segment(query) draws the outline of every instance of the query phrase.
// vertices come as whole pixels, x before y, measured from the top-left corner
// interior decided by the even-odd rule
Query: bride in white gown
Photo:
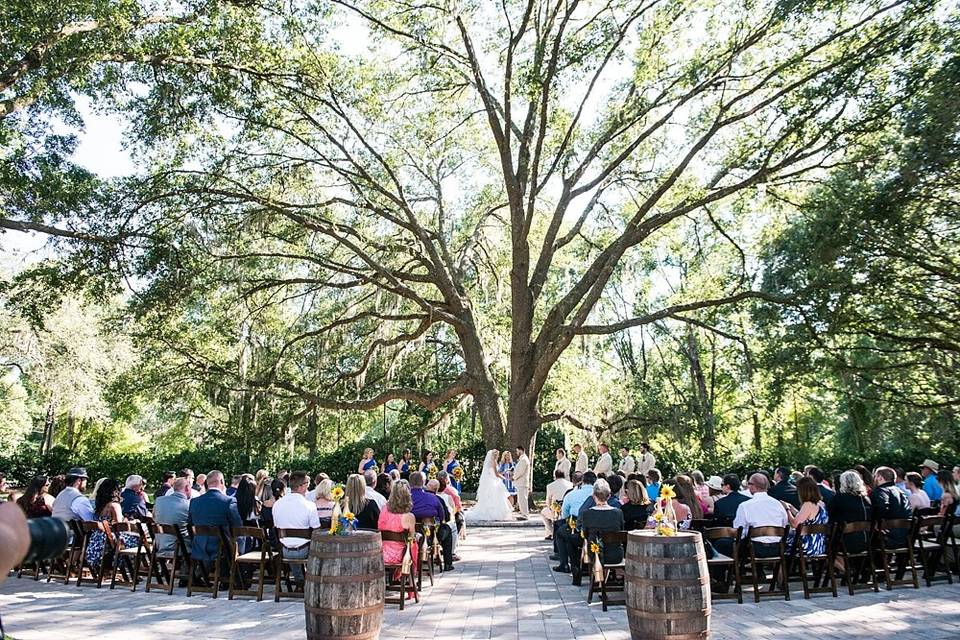
[[[465,521],[493,521],[514,520],[513,509],[509,502],[507,489],[497,471],[497,464],[498,450],[491,450],[487,452],[479,482],[476,505],[464,513]]]

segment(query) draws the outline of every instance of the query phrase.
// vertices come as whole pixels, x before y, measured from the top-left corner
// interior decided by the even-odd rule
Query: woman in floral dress
[[[511,453],[505,450],[501,455],[500,462],[498,469],[498,474],[501,478],[508,492],[509,498],[511,505],[516,506],[516,500],[517,492],[513,480],[513,475],[514,465]]]

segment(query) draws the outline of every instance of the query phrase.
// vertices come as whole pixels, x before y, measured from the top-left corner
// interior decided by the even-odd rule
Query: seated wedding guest
[[[416,572],[419,557],[418,546],[416,539],[416,518],[412,512],[413,506],[410,486],[406,480],[401,480],[394,484],[386,508],[381,511],[377,526],[380,531],[405,532],[408,538],[413,541],[412,548],[413,571]],[[390,541],[382,543],[382,551],[385,564],[401,564],[406,547],[404,543]]]
[[[255,486],[251,476],[245,474],[241,478],[238,484],[234,497],[237,503],[238,512],[245,526],[256,526],[257,517],[256,514],[256,503]]]
[[[942,489],[937,481],[937,473],[939,470],[939,464],[927,458],[922,464],[920,468],[920,473],[924,479],[923,488],[931,501],[937,501],[941,499],[942,493]]]
[[[707,486],[705,478],[702,472],[698,470],[692,470],[688,477],[692,480],[694,491],[700,500],[702,509],[705,511],[705,507],[709,496],[709,487]]]
[[[703,512],[703,518],[709,518],[712,516],[715,502],[722,496],[722,479],[718,476],[710,476],[705,482],[708,492],[707,497],[701,500],[701,505]]]
[[[371,469],[376,469],[377,465],[377,462],[374,457],[373,449],[367,448],[363,451],[363,455],[358,465],[358,474],[362,474]]]
[[[913,510],[909,503],[908,495],[896,486],[896,474],[894,470],[888,467],[878,467],[874,473],[874,489],[871,499],[871,514],[874,521],[897,519],[912,519]],[[905,528],[887,530],[885,537],[886,544],[892,547],[901,547],[906,545],[909,529]]]
[[[378,473],[374,469],[369,469],[361,475],[365,482],[365,493],[368,499],[373,501],[376,503],[379,510],[385,507],[387,499],[375,490]]]
[[[132,519],[141,519],[149,516],[149,512],[145,492],[145,481],[142,476],[133,474],[127,477],[124,490],[121,494],[121,507],[124,517]]]
[[[193,491],[192,495],[193,497],[204,494],[206,491],[206,481],[207,477],[206,474],[201,473],[196,475],[195,481],[194,485],[192,489]]]
[[[674,487],[676,495],[675,501],[685,506],[689,512],[688,518],[682,518],[679,511],[674,504],[675,512],[677,510],[678,522],[691,519],[703,519],[704,515],[703,505],[696,493],[692,479],[688,476],[684,475],[678,475],[674,480]]]
[[[827,509],[823,502],[816,482],[811,476],[804,476],[799,479],[796,486],[797,494],[801,504],[800,510],[787,503],[782,503],[788,505],[788,515],[790,526],[794,530],[790,532],[789,545],[792,545],[795,538],[795,531],[804,525],[820,525],[827,524],[829,520]],[[801,542],[804,554],[809,556],[825,554],[827,534],[817,534],[802,535]]]
[[[319,519],[324,527],[329,526],[335,504],[332,494],[334,483],[329,479],[323,479],[316,487],[314,491],[315,496],[313,502]],[[293,490],[292,483],[289,489]]]
[[[83,494],[87,486],[88,477],[85,467],[74,467],[69,470],[65,477],[65,485],[55,498],[52,510],[53,516],[66,521],[73,520],[92,521],[96,518],[93,506],[88,498]]]
[[[563,469],[556,468],[554,472],[554,480],[547,485],[545,502],[546,506],[542,509],[541,514],[545,529],[545,539],[552,540],[554,531],[554,523],[559,516],[552,506],[556,503],[562,504],[563,496],[572,488],[573,484],[566,479]]]
[[[386,474],[390,474],[394,470],[399,470],[399,466],[396,462],[394,453],[388,453],[386,456],[383,471]]]
[[[254,479],[255,487],[258,489],[269,476],[269,472],[265,469],[260,469],[255,473]]]
[[[857,472],[860,475],[867,493],[867,496],[870,497],[874,488],[873,483],[873,477],[869,470],[863,464],[857,464],[853,466],[853,470]]]
[[[714,503],[712,518],[712,524],[715,526],[727,526],[731,525],[739,507],[743,503],[751,498],[740,493],[740,481],[736,474],[728,474],[722,479],[721,491],[721,495]]]
[[[554,572],[571,573],[571,562],[579,562],[581,538],[575,522],[573,530],[568,525],[568,520],[572,518],[576,519],[584,502],[592,496],[593,486],[597,479],[596,474],[590,470],[582,473],[582,485],[568,492],[564,498],[561,510],[561,515],[555,526],[555,536],[557,543],[557,558],[561,564],[553,568]]]
[[[286,487],[282,482],[268,477],[264,480],[260,495],[260,519],[262,528],[271,528],[274,526],[272,514],[272,510],[277,500],[283,497]]]
[[[909,498],[910,492],[906,485],[905,470],[901,467],[893,467],[896,475],[896,480],[895,485],[908,495]]]
[[[238,512],[236,500],[226,495],[226,488],[223,473],[217,470],[211,470],[207,475],[206,481],[207,491],[202,495],[191,500],[189,507],[189,523],[194,526],[209,526],[227,529],[241,526],[242,522]],[[194,536],[190,550],[191,556],[200,561],[205,575],[212,570],[212,563],[215,559],[218,547],[217,540],[212,536]],[[229,575],[228,554],[224,553],[220,557],[221,575]]]
[[[389,500],[393,481],[390,474],[386,473],[380,473],[377,477],[377,481],[374,488],[377,493],[381,495],[384,499]]]
[[[162,474],[161,481],[154,495],[154,500],[167,494],[171,489],[173,480],[176,476],[175,472],[171,471],[166,471]]]
[[[225,495],[232,498],[235,494],[241,478],[242,478],[242,475],[233,475],[230,486],[225,490]]]
[[[66,485],[65,481],[66,477],[64,474],[58,474],[50,478],[50,482],[48,490],[48,494],[55,499]]]
[[[659,496],[662,476],[659,470],[654,468],[647,471],[647,480],[646,485],[648,496],[651,501],[655,501]]]
[[[172,525],[179,529],[189,548],[191,544],[187,524],[189,520],[189,510],[190,500],[188,496],[190,489],[189,479],[182,477],[177,477],[171,485],[172,491],[156,500],[153,511],[154,521],[158,524]],[[155,543],[159,551],[165,553],[173,553],[176,543],[176,537],[166,534],[158,534]]]
[[[343,511],[352,512],[357,521],[357,528],[363,529],[377,530],[380,513],[380,508],[377,503],[367,496],[367,485],[363,476],[356,474],[351,474],[348,478],[345,490]]]
[[[791,483],[791,473],[789,467],[781,466],[776,469],[774,473],[774,484],[769,490],[769,496],[774,499],[788,503],[799,509],[800,503],[797,493],[796,487]]]
[[[836,494],[825,482],[825,475],[821,469],[814,465],[808,465],[805,470],[805,474],[816,482],[818,486],[818,490],[825,505],[828,506]]]
[[[768,495],[769,480],[765,474],[755,472],[748,481],[748,487],[752,497],[739,505],[733,524],[733,528],[742,527],[744,540],[752,527],[785,527],[789,524],[786,511],[780,502]],[[764,536],[753,540],[753,547],[757,557],[772,557],[778,555],[780,539],[774,536]],[[732,539],[717,539],[713,545],[718,552],[732,557]]]
[[[402,479],[402,475],[400,471],[397,469],[393,469],[389,474],[390,478],[392,482],[396,482]]]
[[[608,501],[612,493],[610,487],[606,481],[599,479],[593,485],[592,497],[594,505],[582,512],[580,523],[588,541],[592,542],[599,539],[598,534],[605,532],[623,531],[624,526],[624,515],[620,509],[609,505]],[[623,560],[623,549],[621,544],[603,544],[602,549],[602,559],[605,564],[616,564]]]
[[[437,474],[437,480],[441,483],[440,491],[450,496],[457,514],[462,512],[462,501],[459,493],[450,483],[450,478],[448,473],[442,471]]]
[[[442,486],[439,479],[430,479],[427,483],[426,488],[428,492],[437,496],[444,503],[447,519],[444,523],[450,530],[452,545],[453,561],[459,561],[460,559],[456,553],[459,541],[457,524],[455,518],[456,510],[452,498],[447,494],[442,491]]]
[[[309,477],[306,472],[296,471],[289,474],[290,492],[274,504],[272,512],[275,527],[279,529],[315,529],[321,527],[316,506],[306,499],[305,495],[309,484]],[[279,542],[284,546],[283,553],[285,558],[295,559],[306,558],[309,552],[310,540],[305,538],[289,537],[282,537]],[[303,565],[292,565],[291,569],[297,586],[302,587],[304,583]]]
[[[313,488],[307,492],[305,496],[308,501],[315,502],[316,498],[316,491],[318,486],[325,480],[330,480],[329,476],[325,473],[318,473],[314,476],[313,483]],[[281,479],[286,485],[286,480]]]
[[[627,530],[641,529],[645,527],[651,508],[651,503],[644,486],[639,480],[627,480],[625,487],[626,502],[621,507],[624,520],[624,529]]]
[[[942,492],[939,515],[944,516],[949,516],[954,515],[957,505],[960,504],[960,492],[951,472],[947,469],[942,469],[937,474],[937,480]]]
[[[188,468],[183,468],[177,472],[177,477],[183,478],[187,479],[188,483],[188,487],[191,491],[188,491],[188,494],[191,494],[191,498],[194,490],[194,481],[195,479],[193,470]],[[170,494],[170,491],[166,492]]]
[[[53,510],[54,498],[48,494],[50,483],[47,476],[43,475],[37,475],[33,479],[22,496],[19,497],[16,502],[24,512],[27,518],[35,518],[48,517],[52,516]]]
[[[856,470],[849,470],[841,473],[838,485],[838,492],[827,508],[830,522],[836,522],[840,526],[852,522],[869,521],[871,517],[871,505],[861,476]],[[864,551],[867,547],[870,535],[866,532],[845,535],[843,541],[848,552],[855,553]]]
[[[604,479],[611,492],[611,494],[607,501],[609,506],[620,509],[621,505],[620,500],[616,497],[622,487],[623,480],[615,474]],[[592,493],[582,504],[577,515],[578,523],[578,529],[580,529],[579,520],[586,510],[594,506]]]
[[[909,492],[909,504],[914,510],[921,509],[927,509],[931,507],[931,502],[929,497],[923,489],[923,478],[918,472],[911,472],[906,474],[905,480],[907,489]]]
[[[425,475],[419,472],[415,472],[410,475],[409,483],[413,505],[412,512],[417,519],[432,518],[439,523],[445,522],[449,519],[445,504],[435,495],[431,494],[425,490]],[[443,571],[450,571],[454,570],[453,561],[453,542],[451,532],[445,527],[438,527],[437,532],[437,537],[442,549],[444,565]]]
[[[96,514],[96,519],[110,526],[117,523],[128,521],[121,512],[119,482],[109,477],[100,485],[95,496],[94,510]],[[107,549],[112,549],[113,541],[112,535],[99,530],[90,535],[86,551],[86,560],[89,565],[97,568],[98,573],[101,569],[101,562]],[[124,549],[135,548],[140,544],[139,537],[131,533],[121,533],[120,538]]]

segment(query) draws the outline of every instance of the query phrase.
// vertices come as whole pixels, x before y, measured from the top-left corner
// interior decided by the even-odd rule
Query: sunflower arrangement
[[[551,506],[551,508],[555,515],[555,518],[558,518],[560,516],[562,509],[562,503],[559,501],[554,501]]]
[[[462,481],[464,477],[464,472],[463,468],[458,465],[453,469],[452,474],[454,478],[458,483]]]
[[[653,518],[656,524],[656,531],[658,535],[671,536],[675,535],[677,530],[677,518],[671,502],[676,496],[673,486],[664,484],[661,488],[655,507]]]
[[[428,473],[428,479],[436,479],[438,473],[438,469],[436,465],[432,461],[427,469]]]
[[[332,518],[329,531],[331,535],[338,535],[343,536],[351,534],[357,527],[358,523],[355,516],[351,511],[347,510],[339,514],[335,514],[336,517]]]
[[[334,502],[339,502],[343,498],[345,493],[343,487],[337,484],[331,491],[331,496]]]

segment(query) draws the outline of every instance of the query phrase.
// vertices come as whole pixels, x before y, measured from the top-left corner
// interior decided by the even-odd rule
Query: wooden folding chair
[[[430,586],[434,586],[434,565],[436,556],[435,553],[434,545],[440,546],[436,539],[436,524],[434,518],[421,518],[416,520],[416,532],[421,535],[421,539],[419,551],[420,555],[417,573],[417,590],[422,592],[423,576],[426,572],[430,580]],[[440,567],[442,568],[442,558]]]
[[[113,561],[111,565],[111,590],[115,588],[118,568],[125,574],[128,566],[130,570],[129,582],[132,586],[132,591],[135,591],[139,580],[139,574],[142,560],[149,564],[149,538],[145,526],[138,521],[114,523],[112,527],[113,531]],[[137,536],[138,542],[136,547],[126,548],[123,543],[121,533]],[[122,564],[127,566],[121,567]]]
[[[894,586],[905,585],[912,585],[915,589],[919,589],[919,580],[918,567],[914,552],[916,528],[913,519],[889,519],[878,522],[877,539],[885,584],[887,590],[891,590]],[[906,536],[904,544],[891,544],[888,535],[890,531],[904,531]],[[896,560],[896,572],[891,572],[891,564],[892,560]],[[911,573],[912,579],[902,579],[908,569]]]
[[[274,556],[275,568],[275,602],[279,602],[282,597],[289,598],[303,599],[304,595],[302,590],[297,590],[292,582],[290,567],[297,565],[302,566],[305,574],[306,570],[307,558],[289,558],[284,555],[286,548],[281,542],[279,546],[279,552]],[[313,529],[287,529],[275,528],[277,541],[283,538],[300,538],[308,540],[312,539]],[[281,588],[281,577],[285,578],[287,589],[285,593]]]
[[[708,567],[719,567],[725,569],[732,569],[734,580],[734,589],[732,593],[719,593],[713,590],[711,592],[711,599],[736,599],[739,604],[743,604],[742,581],[741,573],[742,565],[741,557],[742,535],[742,527],[708,527],[701,532],[705,542],[728,538],[733,540],[732,551],[732,558],[720,554],[707,560]]]
[[[796,532],[791,557],[796,559],[805,599],[810,599],[812,594],[821,593],[829,593],[834,597],[838,597],[836,576],[832,549],[834,526],[827,524],[803,524]],[[803,537],[810,535],[823,535],[825,542],[824,552],[820,554],[806,554],[802,542]]]
[[[605,563],[603,559],[604,555],[603,550],[610,546],[620,545],[623,550],[623,554],[625,559],[627,539],[627,532],[622,531],[602,532],[594,536],[587,532],[587,540],[599,540],[603,548],[599,554],[600,576],[594,569],[593,564],[597,559],[590,554],[591,558],[590,583],[587,600],[588,604],[592,603],[592,595],[599,590],[603,612],[607,611],[610,604],[626,604],[626,600],[611,600],[609,596],[610,592],[624,592],[624,585],[625,563],[623,559],[618,563],[614,564]],[[618,573],[620,578],[619,583],[615,583]],[[584,545],[589,548],[589,541]]]
[[[783,596],[788,602],[790,598],[787,558],[786,550],[789,527],[780,527],[766,526],[764,527],[751,527],[748,532],[746,542],[749,549],[749,560],[754,592],[754,601],[759,604],[761,596]],[[769,557],[758,557],[756,553],[755,540],[761,537],[775,537],[779,539],[777,543],[777,555]],[[773,570],[770,582],[770,590],[761,593],[758,580],[760,567],[772,565]],[[783,590],[777,590],[776,586],[779,581],[783,585]]]
[[[399,609],[403,612],[408,594],[412,591],[415,601],[419,604],[419,594],[412,565],[405,573],[402,561],[401,563],[384,563],[386,587],[387,592],[398,592],[398,597],[395,599],[387,597],[384,601],[390,604],[399,604]],[[407,532],[380,531],[382,542],[396,542],[406,545],[405,554],[409,555],[412,561],[413,557],[412,542],[408,539]],[[395,578],[399,574],[399,581]]]
[[[220,527],[212,526],[196,525],[191,528],[192,541],[196,541],[198,537],[207,537],[216,540],[216,551],[213,560],[201,560],[196,558],[191,551],[188,564],[189,570],[187,593],[187,597],[191,597],[194,592],[211,593],[215,600],[219,593],[221,573],[221,562],[226,556],[227,544],[224,531]],[[204,566],[205,562],[213,562],[212,577],[212,584],[195,586],[195,580],[199,570],[205,581],[210,581],[210,572]]]
[[[80,524],[83,534],[83,538],[77,584],[78,588],[83,584],[83,572],[86,567],[91,573],[91,580],[96,580],[97,589],[102,586],[104,574],[104,561],[107,560],[113,548],[110,525],[105,522],[99,521],[85,521]],[[102,532],[105,537],[103,552],[100,558],[99,566],[95,568],[87,562],[87,552],[92,536],[98,532]]]
[[[147,525],[150,531],[153,542],[151,546],[148,570],[145,587],[145,591],[149,592],[152,587],[165,588],[171,596],[176,582],[178,570],[183,559],[189,559],[189,551],[184,537],[179,527],[172,525],[152,522]],[[173,551],[161,551],[157,540],[160,535],[171,536],[174,540]],[[158,577],[159,581],[153,582],[154,573]],[[166,587],[162,582],[165,578],[169,581]],[[171,563],[167,570],[167,562]]]
[[[703,518],[704,519],[691,519],[690,521],[689,530],[701,532],[705,529],[710,526],[712,520]]]
[[[834,557],[843,560],[844,579],[847,585],[849,595],[854,595],[858,588],[872,588],[875,593],[879,591],[876,575],[876,568],[874,560],[873,541],[874,523],[866,521],[848,522],[842,528],[837,527],[834,542]],[[863,536],[866,541],[865,549],[861,551],[850,551],[848,547],[848,536]],[[857,566],[854,572],[851,566],[856,560]]]
[[[231,557],[228,600],[232,600],[235,595],[243,595],[256,596],[258,602],[263,600],[263,593],[266,577],[266,570],[268,566],[273,566],[275,553],[271,550],[265,530],[257,527],[238,527],[231,530]],[[235,589],[235,581],[239,578],[241,586],[245,586],[241,570],[244,565],[256,565],[258,574],[257,583],[257,591],[252,591],[252,581],[249,589]],[[240,554],[239,549],[241,539],[251,539],[259,542],[258,549]]]
[[[80,554],[83,545],[84,535],[80,522],[76,520],[72,520],[67,522],[70,533],[67,547],[61,557],[51,562],[50,569],[47,575],[47,581],[48,583],[55,579],[59,580],[62,579],[65,585],[69,583],[69,579],[77,569],[81,561]],[[62,566],[63,572],[58,571]]]
[[[916,552],[924,568],[924,579],[927,586],[931,586],[933,581],[945,578],[949,584],[953,584],[952,571],[947,559],[946,550],[950,540],[953,539],[951,528],[947,526],[949,519],[944,516],[921,516],[915,519],[915,528],[914,532]],[[942,567],[944,571],[944,576],[937,576],[938,570]],[[956,553],[956,544],[954,540],[954,551]]]

